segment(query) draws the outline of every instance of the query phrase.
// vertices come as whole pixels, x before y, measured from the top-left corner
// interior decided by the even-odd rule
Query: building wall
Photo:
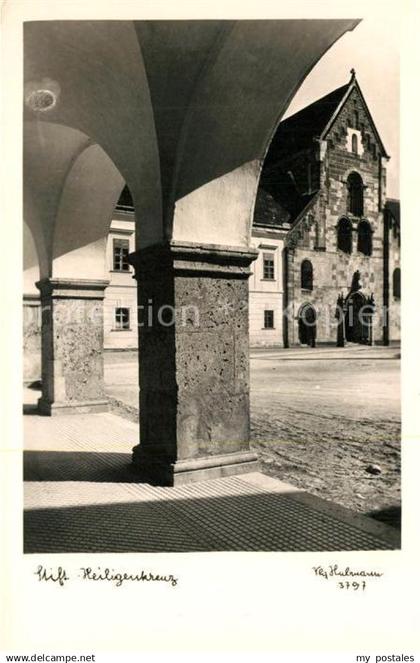
[[[249,318],[250,346],[262,346],[266,345],[283,346],[283,258],[284,238],[274,231],[254,231],[252,241],[254,247],[258,249],[258,257],[254,262],[252,268],[253,272],[249,279]],[[274,255],[274,280],[264,280],[263,253]],[[274,329],[264,329],[264,310],[273,310],[274,318]]]
[[[326,143],[320,146],[321,163],[320,174],[320,193],[316,202],[310,211],[313,218],[311,225],[309,216],[300,222],[301,229],[296,235],[295,247],[289,261],[289,298],[293,311],[289,332],[289,344],[299,344],[298,329],[299,308],[306,302],[311,303],[318,310],[317,342],[334,343],[338,339],[335,317],[337,298],[341,292],[346,297],[350,292],[354,273],[359,269],[361,292],[367,297],[373,294],[376,302],[376,313],[374,319],[374,336],[377,343],[382,341],[383,310],[383,244],[384,234],[382,209],[385,203],[385,176],[384,159],[379,156],[380,150],[373,131],[357,91],[353,90],[326,138]],[[356,172],[361,176],[364,186],[364,209],[362,217],[356,217],[348,213],[348,200],[347,178],[351,172]],[[353,248],[350,255],[337,248],[337,224],[342,217],[348,218],[352,225]],[[369,220],[372,230],[372,256],[367,256],[357,251],[357,228],[361,219]],[[311,260],[314,275],[312,292],[301,289],[301,263],[305,258]],[[358,138],[358,155],[351,152],[351,138],[354,133]],[[319,236],[323,237],[323,241],[319,242]]]
[[[134,349],[138,347],[137,330],[137,293],[136,282],[133,278],[133,268],[130,266],[128,271],[113,271],[113,239],[125,239],[129,241],[129,252],[135,251],[135,228],[134,215],[116,212],[112,221],[106,248],[106,258],[110,282],[105,291],[104,306],[104,346],[105,350],[116,349]],[[122,307],[130,310],[130,326],[128,330],[116,330],[115,310]]]

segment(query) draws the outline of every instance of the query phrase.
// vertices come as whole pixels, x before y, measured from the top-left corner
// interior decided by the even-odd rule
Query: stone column
[[[99,412],[107,410],[107,400],[105,396],[103,369],[103,305],[104,291],[109,281],[99,280],[44,278],[36,284],[41,294],[42,322],[42,396],[37,404],[41,413],[49,415],[76,413]]]
[[[23,294],[23,380],[24,384],[29,384],[41,379],[41,335],[40,312],[41,305],[39,295],[35,294]]]
[[[172,485],[257,470],[256,454],[250,452],[248,290],[249,265],[257,256],[257,252],[215,245],[203,246],[172,241],[138,251],[130,256],[138,283],[140,378],[140,445],[134,448],[133,461],[146,480],[163,485]]]

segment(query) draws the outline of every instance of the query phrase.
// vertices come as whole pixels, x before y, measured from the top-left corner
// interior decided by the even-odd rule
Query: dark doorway
[[[315,308],[310,303],[302,305],[298,315],[298,320],[299,340],[301,344],[310,346],[311,347],[315,347],[316,343],[316,324],[317,316]]]
[[[345,326],[346,340],[350,342],[365,344],[369,344],[369,316],[367,312],[368,307],[366,306],[367,302],[365,296],[359,292],[354,292],[349,295],[346,303]]]

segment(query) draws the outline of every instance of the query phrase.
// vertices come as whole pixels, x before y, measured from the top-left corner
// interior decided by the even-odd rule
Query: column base
[[[38,410],[40,414],[48,416],[57,416],[75,414],[79,414],[100,413],[107,412],[109,408],[109,404],[107,400],[99,400],[80,402],[75,401],[62,403],[58,402],[50,402],[41,397],[38,400]]]
[[[133,448],[132,462],[138,469],[141,475],[141,480],[155,485],[168,486],[177,486],[195,482],[259,471],[258,456],[252,452],[242,452],[204,457],[194,459],[180,460],[173,463],[164,460],[151,457],[139,445]]]

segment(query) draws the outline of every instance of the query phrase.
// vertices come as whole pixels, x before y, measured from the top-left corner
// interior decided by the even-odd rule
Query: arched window
[[[311,347],[316,347],[317,315],[315,308],[309,303],[305,303],[300,309],[298,315],[298,324],[299,340],[301,344],[305,344]]]
[[[342,251],[351,255],[352,251],[352,225],[349,219],[343,218],[338,222],[337,229],[337,248]]]
[[[352,214],[356,216],[362,216],[363,214],[364,200],[363,202],[364,192],[363,181],[359,174],[354,172],[349,175],[347,182],[348,194],[348,211]]]
[[[401,272],[400,268],[395,268],[393,274],[393,295],[396,299],[400,299],[401,295]]]
[[[313,290],[313,270],[312,263],[308,260],[303,260],[301,264],[301,288],[307,290]]]
[[[367,256],[370,256],[372,253],[372,230],[370,225],[368,221],[363,220],[359,223],[358,228],[358,237],[357,250]]]
[[[358,154],[358,139],[356,134],[353,134],[352,137],[352,151],[354,154]]]

